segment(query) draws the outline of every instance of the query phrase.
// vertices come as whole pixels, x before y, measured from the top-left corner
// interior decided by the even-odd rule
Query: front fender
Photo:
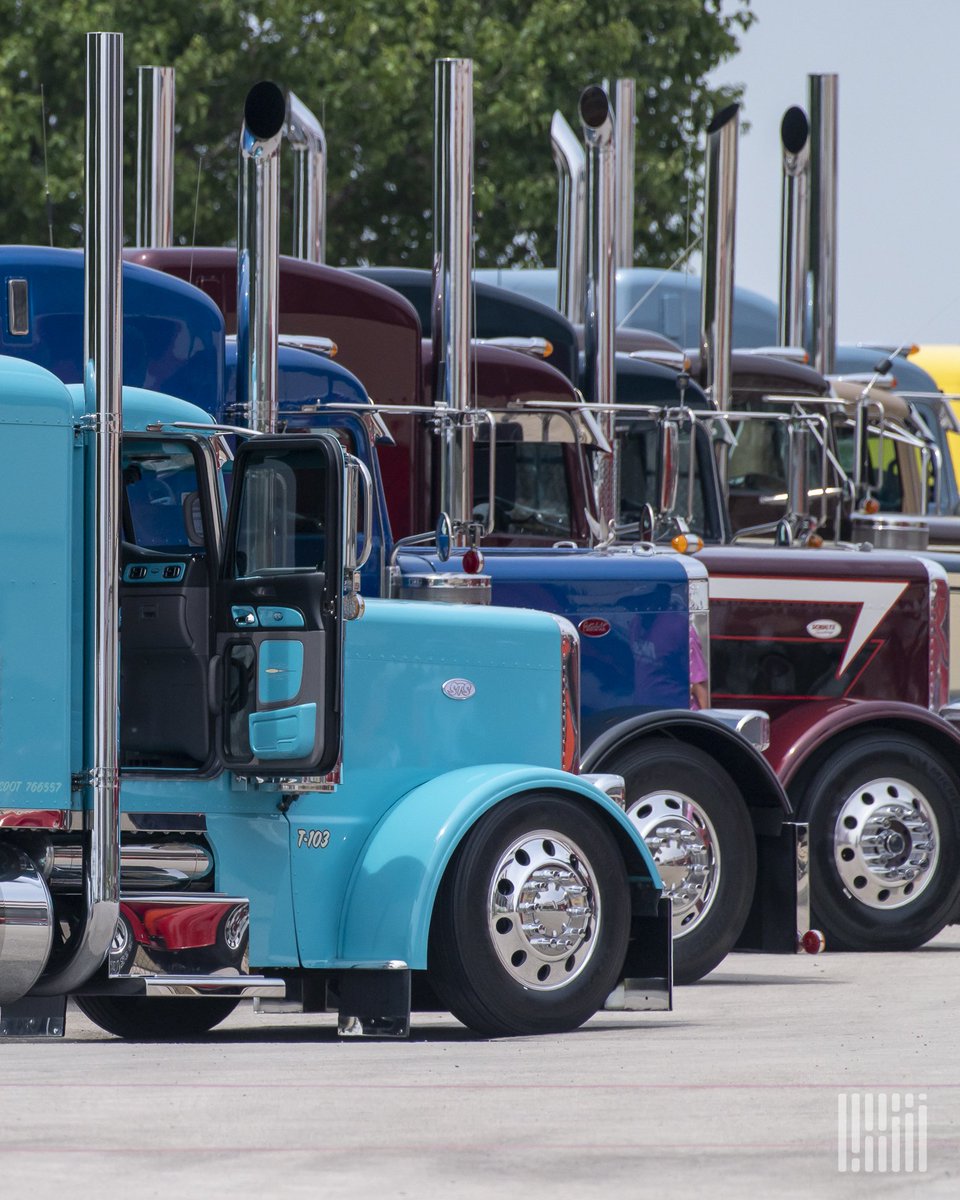
[[[616,754],[638,740],[654,736],[666,737],[676,741],[679,747],[692,745],[712,756],[738,784],[756,826],[768,824],[758,810],[770,810],[783,815],[790,815],[793,807],[766,757],[743,736],[727,725],[703,712],[679,709],[651,712],[628,719],[606,730],[582,755],[581,769],[585,771],[616,770]],[[778,822],[781,816],[771,818]]]
[[[960,761],[960,732],[949,722],[936,713],[917,705],[897,701],[840,699],[804,703],[771,720],[771,744],[765,756],[785,787],[789,786],[812,760],[838,739],[862,729],[873,734],[886,727],[902,733],[909,732],[940,752],[950,762]]]
[[[347,888],[340,924],[339,959],[354,962],[381,962],[401,960],[414,969],[426,968],[429,931],[436,895],[446,867],[464,836],[482,815],[507,798],[526,793],[547,791],[580,798],[584,804],[601,812],[626,853],[629,874],[643,878],[656,890],[663,886],[649,852],[617,805],[596,787],[561,770],[506,764],[465,767],[439,776],[407,793],[387,812],[369,836]]]

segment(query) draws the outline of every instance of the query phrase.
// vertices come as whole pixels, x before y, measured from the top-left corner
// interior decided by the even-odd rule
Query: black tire
[[[620,749],[605,760],[601,768],[624,776],[627,815],[644,838],[664,878],[665,893],[674,900],[674,983],[689,984],[708,974],[726,957],[742,933],[754,895],[757,868],[755,835],[743,797],[729,775],[704,751],[661,738],[655,738]],[[700,843],[684,863],[681,838],[698,839]],[[705,868],[707,875],[697,876],[689,872],[690,866]]]
[[[828,950],[901,950],[917,948],[939,933],[951,919],[960,896],[960,788],[956,778],[935,752],[907,735],[860,736],[831,755],[808,784],[800,801],[800,813],[810,824],[811,911],[814,926],[824,931]],[[928,855],[922,848],[929,829],[935,831],[935,855]],[[909,880],[911,851],[919,871],[915,879]],[[860,841],[878,835],[885,840],[881,846]],[[891,821],[888,829],[877,827],[882,818]],[[909,827],[895,814],[904,809]],[[877,859],[864,858],[864,848]]]
[[[466,1026],[488,1037],[564,1032],[576,1028],[599,1010],[620,979],[630,933],[630,896],[625,864],[613,836],[601,819],[576,802],[562,796],[528,795],[504,800],[476,823],[459,847],[444,876],[433,914],[428,963],[430,982],[443,1003]],[[521,894],[530,900],[536,888],[550,890],[550,885],[532,879],[538,862],[552,863],[563,873],[553,891],[570,886],[565,902],[583,886],[586,913],[543,909],[547,937],[553,932],[564,945],[537,947],[523,930],[521,919],[509,911]]]
[[[119,1037],[137,1040],[173,1040],[195,1037],[205,1034],[222,1021],[237,1007],[238,999],[218,997],[113,997],[84,995],[75,997],[77,1005],[86,1016],[103,1030]]]

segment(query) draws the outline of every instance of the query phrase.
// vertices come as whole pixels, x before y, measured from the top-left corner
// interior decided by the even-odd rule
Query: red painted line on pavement
[[[700,1091],[723,1090],[762,1090],[895,1091],[960,1090],[960,1082],[919,1083],[915,1082],[849,1082],[803,1083],[757,1082],[709,1083],[623,1081],[624,1082],[550,1084],[550,1091],[571,1090],[683,1090]],[[262,1090],[316,1088],[316,1082],[266,1081],[253,1082],[161,1081],[150,1079],[137,1082],[95,1082],[33,1081],[18,1079],[0,1082],[0,1086],[15,1087],[19,1090],[53,1088],[60,1090],[68,1088],[94,1088],[143,1090],[160,1088],[191,1089],[229,1089]],[[461,1091],[511,1091],[531,1089],[542,1090],[543,1084],[538,1082],[486,1083],[417,1083],[353,1082],[340,1080],[334,1085],[339,1089],[390,1091],[456,1090]]]

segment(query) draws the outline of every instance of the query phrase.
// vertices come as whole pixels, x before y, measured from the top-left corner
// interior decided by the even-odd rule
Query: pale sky
[[[779,129],[784,111],[794,103],[808,109],[807,74],[837,73],[839,118],[838,335],[842,342],[960,342],[960,0],[752,0],[756,23],[741,39],[741,53],[714,73],[714,82],[741,82],[746,88],[741,120],[751,123],[739,146],[736,282],[776,299],[778,272],[781,163]]]

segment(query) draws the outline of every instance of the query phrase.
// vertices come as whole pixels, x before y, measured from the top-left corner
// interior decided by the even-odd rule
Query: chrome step
[[[111,978],[109,988],[103,990],[103,994],[142,995],[154,997],[191,997],[206,996],[241,999],[255,997],[282,999],[286,996],[286,982],[282,979],[258,975],[155,975],[120,975]]]

